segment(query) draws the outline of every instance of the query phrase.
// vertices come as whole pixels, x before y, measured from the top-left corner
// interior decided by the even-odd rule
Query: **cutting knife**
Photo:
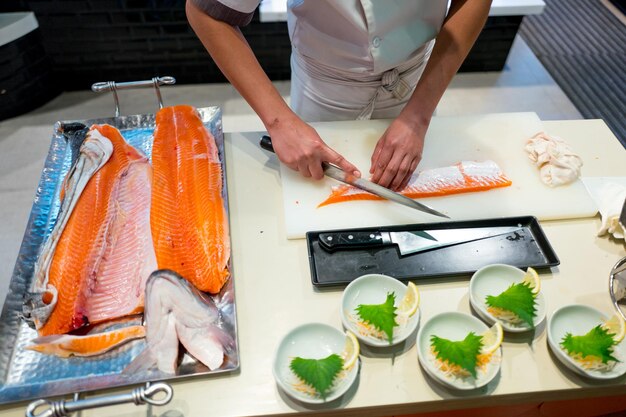
[[[524,237],[520,232],[524,228],[513,226],[505,226],[501,227],[493,227],[458,229],[450,229],[432,230],[409,232],[405,231],[395,232],[377,231],[373,232],[365,231],[319,233],[318,238],[319,244],[330,252],[340,249],[357,249],[393,245],[397,245],[402,256],[415,253],[484,239],[497,236],[507,235],[516,240]]]
[[[369,181],[362,178],[358,178],[344,171],[333,165],[326,162],[322,162],[322,167],[325,175],[341,182],[351,185],[378,196],[430,214],[441,217],[450,218],[449,216],[435,210],[428,206],[418,202],[403,195],[392,191],[384,187]],[[267,151],[274,153],[270,137],[265,135],[260,142],[260,146]]]

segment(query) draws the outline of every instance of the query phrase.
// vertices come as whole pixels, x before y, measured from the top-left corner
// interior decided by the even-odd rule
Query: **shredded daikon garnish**
[[[617,363],[616,361],[608,361],[604,364],[599,357],[591,355],[583,356],[579,353],[570,354],[565,351],[575,362],[585,370],[589,371],[593,371],[606,372],[611,371]]]
[[[442,360],[437,357],[437,354],[432,347],[430,351],[431,355],[430,359],[437,369],[443,373],[446,378],[453,379],[464,379],[472,376],[469,372],[458,365]],[[479,354],[477,358],[477,367],[479,372],[486,372],[487,367],[493,358],[493,354]]]
[[[519,316],[508,310],[503,309],[496,307],[488,307],[487,310],[491,315],[500,320],[514,325],[519,325],[525,323]]]

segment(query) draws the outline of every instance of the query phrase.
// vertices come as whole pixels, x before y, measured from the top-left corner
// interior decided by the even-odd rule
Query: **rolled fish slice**
[[[489,160],[484,162],[468,161],[463,161],[451,166],[431,169],[422,171],[413,175],[408,184],[400,193],[405,196],[413,199],[431,197],[443,196],[461,193],[484,191],[495,188],[511,186],[512,182],[502,171],[495,162]],[[340,202],[359,200],[383,200],[380,197],[349,185],[340,185],[333,188],[330,196],[317,206],[319,207]]]

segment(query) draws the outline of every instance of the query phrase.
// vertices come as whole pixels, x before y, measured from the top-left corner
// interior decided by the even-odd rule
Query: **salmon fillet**
[[[33,344],[24,347],[27,349],[50,355],[55,355],[63,358],[72,356],[87,357],[103,354],[115,348],[132,340],[145,337],[146,331],[145,327],[140,325],[135,325],[107,332],[84,335],[53,335],[41,337],[32,341]]]
[[[402,195],[415,199],[420,198],[442,196],[454,194],[489,190],[494,188],[511,186],[512,182],[506,176],[495,162],[491,161],[478,162],[472,161],[463,161],[451,166],[438,168],[422,171],[413,175],[407,186],[401,191]],[[349,185],[342,185],[333,188],[330,196],[317,206],[319,207],[340,202],[358,200],[383,200],[380,197]]]
[[[229,276],[228,264],[230,256],[230,245],[227,215],[223,195],[223,179],[222,166],[215,140],[204,126],[195,108],[187,105],[162,108],[157,114],[152,155],[153,173],[153,187],[150,220],[158,267],[175,271],[191,282],[199,290],[215,294],[219,292]]]
[[[151,167],[147,158],[125,141],[117,129],[108,125],[93,125],[89,135],[102,135],[114,145],[111,157],[89,180],[74,207],[61,234],[52,258],[48,272],[47,288],[53,287],[57,294],[56,303],[45,323],[39,330],[39,336],[63,334],[87,325],[142,312],[144,301],[145,282],[152,271],[156,269],[156,259],[152,242],[149,223],[151,182]]]

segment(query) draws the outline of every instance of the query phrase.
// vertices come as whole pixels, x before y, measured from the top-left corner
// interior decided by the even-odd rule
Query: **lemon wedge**
[[[613,334],[613,338],[615,342],[619,342],[623,340],[625,336],[626,332],[626,323],[622,317],[618,314],[614,314],[610,319],[605,322],[602,326],[605,329],[610,333]]]
[[[352,368],[358,359],[360,351],[360,345],[358,340],[354,334],[350,331],[346,331],[346,340],[344,350],[342,354],[342,357],[344,361],[343,369],[348,369]]]
[[[420,300],[420,295],[416,285],[412,282],[408,282],[407,289],[404,296],[400,302],[397,309],[397,314],[401,316],[412,317],[417,311],[419,306]]]
[[[532,267],[528,267],[523,280],[522,279],[522,283],[528,283],[534,294],[538,294],[541,288],[541,284],[540,279],[536,271]]]
[[[503,330],[502,326],[499,321],[495,323],[495,324],[481,335],[483,344],[481,352],[483,354],[490,354],[494,352],[501,346],[503,339]]]

